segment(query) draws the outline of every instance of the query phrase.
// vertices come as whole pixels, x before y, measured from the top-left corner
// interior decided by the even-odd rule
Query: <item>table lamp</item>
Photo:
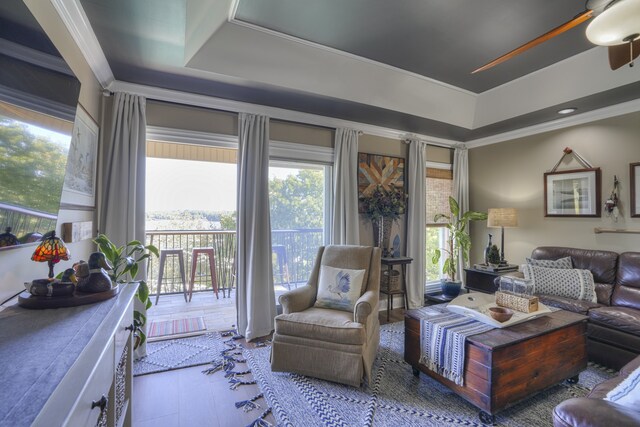
[[[518,221],[517,210],[514,208],[490,208],[488,211],[487,227],[494,228],[501,228],[501,258],[500,265],[507,265],[504,254],[504,228],[513,228],[518,226]]]
[[[53,268],[54,264],[55,264],[62,260],[69,260],[70,254],[67,248],[62,240],[55,236],[55,231],[51,231],[43,236],[41,241],[36,248],[31,258],[31,260],[38,262],[48,262],[49,270],[49,276],[48,274],[49,281],[52,281],[54,277]]]

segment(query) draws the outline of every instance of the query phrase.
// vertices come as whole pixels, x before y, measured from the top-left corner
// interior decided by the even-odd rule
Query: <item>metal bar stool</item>
[[[161,291],[162,282],[164,275],[164,271],[165,263],[167,256],[177,256],[179,264],[180,276],[182,283],[184,297],[186,302],[188,301],[187,299],[186,278],[184,264],[184,257],[182,247],[177,249],[161,249],[160,252],[159,263],[159,267],[156,299],[155,304],[157,305]]]
[[[284,284],[286,279],[286,283],[288,290],[291,290],[291,287],[289,279],[288,263],[287,256],[286,247],[283,245],[272,245],[272,251],[276,256],[276,260],[278,268],[278,273],[273,275],[280,276],[280,283]]]
[[[192,258],[191,271],[188,294],[188,301],[191,301],[192,297],[193,289],[195,278],[196,269],[198,261],[198,257],[201,255],[207,255],[209,262],[209,268],[211,276],[211,282],[213,290],[216,295],[216,299],[219,299],[218,290],[217,279],[215,265],[215,260],[214,249],[210,247],[206,248],[193,248],[192,253]]]

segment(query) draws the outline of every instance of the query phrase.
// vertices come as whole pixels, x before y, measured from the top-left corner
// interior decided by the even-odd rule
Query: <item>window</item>
[[[288,161],[272,161],[269,170],[269,183],[270,213],[272,240],[272,258],[275,290],[278,294],[306,283],[311,273],[318,248],[326,243],[327,235],[327,225],[328,191],[331,175],[329,166]]]
[[[443,256],[438,264],[434,264],[432,260],[435,250],[444,247],[448,235],[448,231],[444,226],[433,221],[434,217],[437,213],[449,213],[449,204],[448,200],[452,193],[452,175],[451,166],[447,164],[432,164],[427,167],[426,174],[426,260],[426,292],[434,292],[438,291],[440,286],[439,281],[442,276],[442,272]]]

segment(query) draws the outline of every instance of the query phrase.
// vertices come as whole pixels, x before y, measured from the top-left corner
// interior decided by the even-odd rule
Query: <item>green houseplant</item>
[[[440,213],[435,215],[434,222],[438,222],[444,219],[446,222],[445,226],[448,230],[448,236],[446,242],[446,247],[440,249],[436,249],[432,261],[436,265],[445,251],[446,257],[443,265],[442,272],[448,277],[442,281],[443,293],[454,296],[459,292],[461,282],[458,278],[458,274],[457,263],[461,255],[465,264],[468,263],[471,241],[468,231],[468,221],[487,220],[487,213],[472,211],[461,213],[458,202],[450,195],[449,200],[450,213],[446,214]]]
[[[488,263],[492,266],[497,266],[500,264],[501,256],[500,258],[500,253],[498,248],[496,244],[492,245],[488,253],[487,258]]]
[[[142,262],[147,259],[152,255],[158,257],[159,253],[157,248],[151,244],[146,246],[136,240],[131,241],[124,246],[118,247],[110,241],[108,237],[103,234],[99,234],[94,241],[97,245],[99,251],[103,253],[113,268],[109,273],[111,278],[114,283],[123,283],[133,281],[137,281],[139,284],[137,292],[137,298],[144,304],[146,309],[149,309],[152,305],[149,295],[150,291],[145,280],[136,280]],[[134,348],[137,348],[146,341],[146,335],[143,330],[143,327],[146,323],[146,316],[142,311],[134,310],[134,333],[135,343]]]
[[[394,187],[386,189],[381,185],[377,185],[369,194],[360,196],[360,201],[362,212],[372,223],[374,231],[374,246],[378,246],[382,248],[383,252],[383,256],[388,256],[389,240],[392,222],[397,220],[404,214],[406,209],[407,195],[402,189]]]

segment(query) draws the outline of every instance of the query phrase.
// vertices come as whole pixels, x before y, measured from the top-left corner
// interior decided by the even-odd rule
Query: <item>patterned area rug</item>
[[[142,375],[171,370],[193,366],[206,364],[219,357],[221,352],[225,347],[221,333],[215,332],[194,337],[168,340],[153,342],[147,344],[147,356],[134,362],[133,372],[134,376]]]
[[[203,317],[186,318],[174,320],[162,321],[151,321],[147,335],[148,339],[166,336],[182,334],[189,334],[206,330],[206,325]]]
[[[359,389],[293,374],[271,372],[269,361],[270,348],[244,349],[244,356],[279,426],[446,426],[451,425],[482,426],[478,416],[479,410],[442,385],[422,373],[419,378],[413,377],[411,367],[403,361],[404,324],[400,322],[381,327],[381,344],[374,367],[373,386]],[[613,372],[590,365],[580,376],[580,381],[574,385],[562,383],[496,415],[496,425],[507,426],[552,426],[552,410],[557,404],[571,397],[585,396],[593,386],[612,376]]]

